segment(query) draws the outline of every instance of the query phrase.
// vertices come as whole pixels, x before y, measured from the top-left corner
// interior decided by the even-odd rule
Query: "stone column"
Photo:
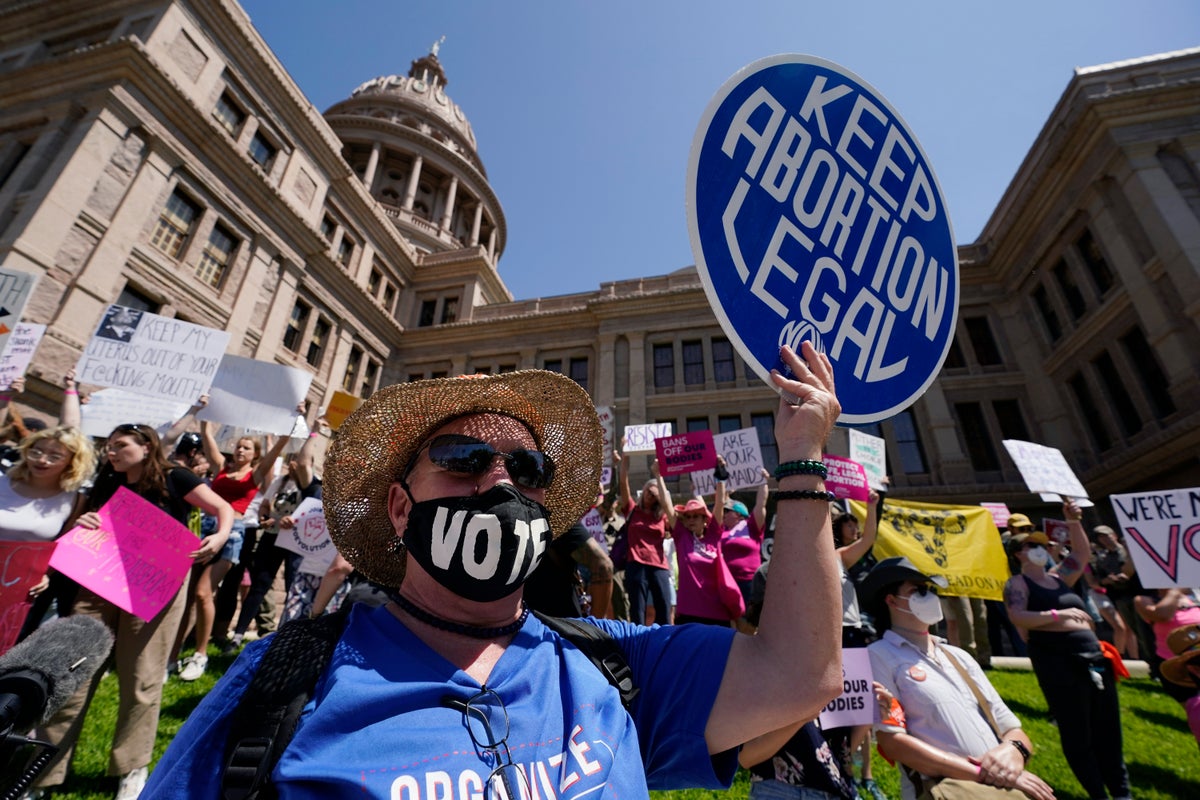
[[[423,165],[423,157],[417,154],[414,158],[403,202],[403,209],[407,211],[411,212],[413,208]]]
[[[381,143],[375,142],[372,147],[362,180],[364,185],[367,189],[369,194],[372,190],[373,184],[378,165],[382,147]]]
[[[646,359],[645,336],[640,332],[629,332],[627,336],[629,343],[629,417],[628,424],[645,424],[646,420],[646,377],[645,373]]]
[[[261,338],[252,356],[259,360],[269,361],[281,350],[284,334],[297,298],[299,283],[304,271],[304,267],[286,260],[279,268],[279,280],[274,292],[263,329]]]
[[[332,391],[342,387],[342,380],[349,363],[350,354],[353,346],[354,338],[353,330],[343,324],[339,324],[336,329],[336,343],[331,366],[327,378],[324,382],[326,386],[326,397],[322,399],[327,404],[332,395]]]
[[[246,245],[252,248],[249,255],[248,265],[241,281],[235,289],[227,280],[222,305],[230,308],[226,329],[231,335],[230,341],[234,348],[234,352],[242,353],[241,346],[251,325],[254,324],[254,309],[259,299],[260,290],[276,257],[276,253],[270,247],[266,237],[259,236]],[[228,294],[232,289],[233,297],[229,299]]]
[[[597,384],[592,394],[596,404],[600,406],[613,406],[615,402],[615,347],[616,335],[612,333],[604,333],[599,336],[597,353],[596,372],[596,380]]]
[[[497,228],[493,225],[489,235],[487,250],[489,261],[495,263],[495,250],[497,234]]]
[[[459,180],[457,176],[452,176],[448,190],[442,219],[440,225],[441,232],[448,232],[452,221]]]
[[[468,243],[470,247],[476,247],[479,243],[479,237],[481,225],[483,208],[483,202],[480,200],[476,202],[472,226]]]

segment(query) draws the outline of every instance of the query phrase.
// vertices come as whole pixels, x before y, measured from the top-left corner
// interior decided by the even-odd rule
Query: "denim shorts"
[[[236,563],[239,558],[244,538],[245,524],[241,518],[236,518],[233,523],[230,536],[220,553],[213,561],[224,559]],[[203,539],[217,532],[218,522],[216,517],[205,514],[201,521],[201,532]]]

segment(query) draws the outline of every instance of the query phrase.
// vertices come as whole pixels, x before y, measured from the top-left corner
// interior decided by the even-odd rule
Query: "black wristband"
[[[1018,750],[1022,756],[1025,763],[1027,764],[1031,758],[1032,755],[1029,749],[1021,742],[1017,740],[1007,740],[1010,744]]]
[[[836,500],[836,496],[832,492],[815,490],[787,490],[774,492],[776,501],[795,500],[819,500],[829,502]]]

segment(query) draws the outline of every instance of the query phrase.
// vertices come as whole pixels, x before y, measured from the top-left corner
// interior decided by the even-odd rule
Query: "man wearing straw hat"
[[[771,584],[756,637],[713,626],[644,627],[597,619],[622,649],[640,692],[625,711],[617,692],[581,652],[524,609],[521,587],[554,534],[564,531],[591,506],[600,471],[601,431],[589,396],[567,377],[542,371],[413,382],[375,392],[342,426],[327,458],[325,510],[337,549],[368,579],[391,588],[391,602],[374,609],[355,607],[288,745],[270,776],[281,798],[339,796],[448,800],[578,797],[598,790],[616,797],[647,797],[648,789],[730,785],[740,744],[815,715],[840,689],[840,599],[820,457],[828,433],[840,413],[829,360],[805,343],[801,357],[786,348],[780,353],[796,378],[773,375],[774,384],[795,402],[780,404],[775,428],[781,460],[781,500],[787,507],[777,526]],[[151,778],[144,797],[218,797],[231,717],[271,638],[251,645],[192,715]]]

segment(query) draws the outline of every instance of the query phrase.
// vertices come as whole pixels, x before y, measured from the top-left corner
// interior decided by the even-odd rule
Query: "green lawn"
[[[1175,800],[1200,797],[1200,752],[1188,730],[1182,708],[1149,680],[1128,680],[1120,686],[1125,751],[1135,796],[1141,800]],[[994,670],[988,676],[1024,724],[1037,749],[1031,768],[1055,788],[1058,799],[1087,800],[1064,760],[1056,730],[1050,723],[1045,703],[1031,672]],[[109,800],[115,791],[116,779],[106,777],[107,749],[115,722],[116,682],[111,674],[103,680],[85,724],[71,777],[56,797],[86,800]],[[166,687],[155,755],[156,761],[186,717],[232,660],[212,653],[207,675],[191,684],[172,679]],[[899,798],[899,774],[876,754],[873,760],[876,780],[890,797]],[[725,793],[696,790],[653,793],[656,800],[699,800],[717,797]],[[748,779],[743,771],[733,786],[734,796],[745,797],[748,792]]]

